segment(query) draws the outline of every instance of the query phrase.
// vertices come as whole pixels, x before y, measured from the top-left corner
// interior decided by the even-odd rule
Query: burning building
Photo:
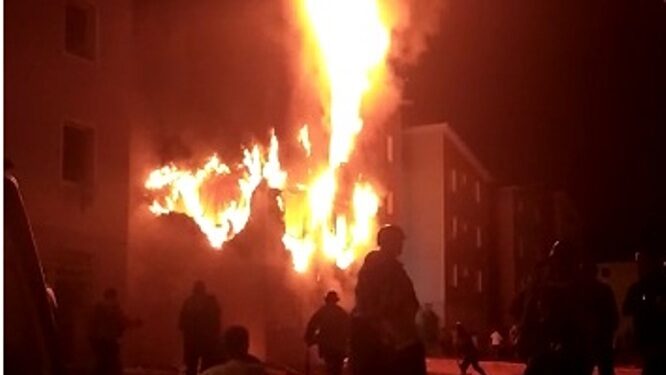
[[[137,338],[131,350],[135,363],[160,364],[167,358],[178,360],[178,335],[174,330],[178,310],[194,279],[204,279],[222,300],[224,324],[241,323],[250,327],[255,352],[280,362],[294,363],[302,354],[301,338],[304,321],[328,287],[341,290],[344,304],[351,308],[354,276],[365,254],[375,246],[375,234],[381,222],[399,217],[395,195],[399,187],[399,122],[393,114],[399,96],[389,64],[389,56],[397,57],[392,40],[404,25],[388,2],[370,1],[331,2],[310,0],[285,4],[245,2],[233,5],[205,2],[179,13],[185,2],[175,1],[166,6],[143,3],[137,9],[139,45],[152,46],[138,53],[146,75],[140,85],[144,100],[139,110],[151,124],[135,129],[132,163],[133,179],[142,183],[133,193],[136,210],[130,215],[132,306],[141,314],[156,317],[154,326],[144,328],[145,339]],[[240,117],[225,122],[227,116],[197,116],[198,101],[211,102],[209,91],[192,90],[192,82],[179,78],[190,73],[206,82],[208,75],[233,76],[229,82],[239,90],[227,89],[223,80],[205,83],[221,102]],[[256,52],[236,51],[229,57],[238,60],[233,66],[225,65],[226,47],[234,51],[238,39],[221,47],[197,40],[196,34],[223,41],[231,34],[250,44],[262,39]],[[198,46],[186,61],[167,45],[152,47],[165,34]],[[267,106],[234,108],[234,103],[256,103],[251,94],[270,92]],[[207,60],[202,78],[185,67],[199,65],[198,56]],[[165,124],[183,121],[184,116],[197,123],[188,128]],[[286,25],[270,17],[285,11],[279,6],[286,5]],[[263,126],[246,131],[241,124],[234,126],[238,120]],[[291,67],[271,65],[282,59],[291,59]],[[148,347],[154,340],[163,343],[159,348]],[[216,68],[217,60],[230,71]],[[257,30],[272,30],[270,37]],[[254,90],[243,86],[246,79]]]
[[[205,280],[222,301],[224,324],[241,323],[251,328],[255,352],[272,357],[271,350],[283,349],[299,356],[301,337],[302,314],[318,302],[325,287],[352,290],[355,268],[374,244],[376,228],[383,222],[400,219],[400,123],[393,111],[400,100],[400,86],[390,64],[404,57],[411,63],[422,47],[421,33],[410,29],[412,19],[422,28],[434,8],[424,7],[414,14],[405,1],[250,1],[236,2],[169,0],[146,0],[109,2],[66,0],[45,4],[28,1],[7,5],[7,155],[13,159],[30,210],[37,240],[60,301],[72,355],[84,364],[87,352],[85,325],[90,306],[98,292],[111,285],[118,288],[129,313],[146,321],[143,327],[126,335],[127,364],[178,366],[180,341],[176,323],[179,308],[195,279]],[[343,295],[343,302],[350,306],[352,297]]]

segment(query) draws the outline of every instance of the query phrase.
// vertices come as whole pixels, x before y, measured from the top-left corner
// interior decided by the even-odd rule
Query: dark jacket
[[[366,256],[364,263],[359,272],[356,290],[356,305],[354,314],[376,322],[380,330],[384,340],[388,341],[392,346],[398,347],[409,344],[418,338],[415,318],[419,308],[419,303],[412,282],[401,263],[396,259],[379,251],[373,251]]]
[[[198,341],[203,340],[215,340],[219,337],[221,328],[220,321],[220,309],[217,300],[213,295],[205,294],[198,295],[194,294],[189,297],[185,302],[182,307],[179,319],[179,327],[182,332],[185,339]]]
[[[349,316],[347,312],[339,306],[335,304],[326,304],[316,311],[308,323],[305,336],[305,339],[308,344],[318,344],[320,355],[325,358],[328,354],[337,354],[346,352],[349,338]]]

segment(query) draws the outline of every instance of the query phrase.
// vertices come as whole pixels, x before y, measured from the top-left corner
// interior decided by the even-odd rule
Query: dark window
[[[91,182],[93,177],[93,129],[86,128],[67,122],[63,128],[62,163],[62,177],[65,181],[78,184],[82,184]]]
[[[95,45],[96,33],[96,25],[95,10],[92,5],[75,2],[70,2],[66,5],[65,20],[65,47],[66,51],[74,55],[89,59],[94,59],[96,51]]]

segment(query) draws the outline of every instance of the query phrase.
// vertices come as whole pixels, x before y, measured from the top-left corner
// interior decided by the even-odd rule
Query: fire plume
[[[383,21],[377,0],[299,0],[305,31],[311,35],[315,45],[305,47],[309,51],[315,50],[318,68],[321,73],[322,103],[325,113],[321,130],[328,139],[320,144],[311,140],[309,126],[303,126],[294,138],[303,148],[303,160],[293,162],[294,170],[284,171],[280,161],[278,139],[273,133],[267,149],[257,144],[244,150],[242,162],[230,167],[213,155],[202,167],[194,169],[180,168],[172,164],[152,171],[144,185],[154,199],[149,208],[157,216],[173,212],[184,214],[192,218],[206,235],[212,247],[219,248],[243,230],[250,218],[252,195],[262,181],[281,192],[277,202],[283,214],[285,230],[282,240],[285,247],[291,253],[295,271],[304,272],[314,263],[331,263],[344,270],[371,248],[376,230],[380,196],[375,187],[363,178],[358,166],[350,164],[357,137],[364,127],[361,111],[364,97],[372,90],[374,73],[384,65],[390,46],[390,29]],[[215,194],[219,189],[224,189],[225,194]],[[314,153],[318,147],[326,153]]]

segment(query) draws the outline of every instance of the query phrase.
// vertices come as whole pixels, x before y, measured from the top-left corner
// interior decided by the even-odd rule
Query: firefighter
[[[412,283],[403,266],[397,259],[402,252],[403,243],[405,238],[404,233],[398,226],[388,225],[380,229],[377,238],[379,249],[368,254],[359,272],[357,285],[355,290],[356,298],[356,305],[352,313],[351,344],[351,357],[353,374],[358,375],[387,374],[407,374],[418,375],[425,374],[425,350],[419,338],[415,320],[419,305]]]
[[[339,297],[335,291],[329,291],[325,297],[325,304],[315,312],[308,323],[305,335],[305,340],[308,345],[317,345],[320,357],[323,359],[326,365],[327,374],[332,375],[338,375],[342,374],[343,364],[347,351],[347,347],[349,336],[349,316],[347,312],[338,305]]]
[[[216,350],[218,346],[220,334],[220,309],[217,300],[214,295],[207,293],[205,284],[201,281],[196,281],[193,287],[192,294],[187,298],[182,307],[179,319],[179,327],[183,336],[184,359],[186,367],[186,375],[195,375],[215,364],[216,356]]]
[[[643,360],[643,375],[666,374],[666,269],[663,254],[654,249],[647,249],[636,253],[639,273],[639,280],[630,287],[627,293],[623,308],[623,314],[632,317],[636,344]]]
[[[537,285],[527,298],[522,316],[519,344],[527,358],[526,375],[580,375],[585,374],[589,362],[584,315],[583,295],[580,290],[575,247],[567,241],[556,241],[551,249],[547,262],[545,279],[541,285]],[[520,340],[528,340],[521,344]]]
[[[122,365],[120,355],[120,340],[125,330],[132,327],[141,325],[141,320],[132,320],[125,315],[119,303],[117,292],[114,288],[109,288],[104,291],[102,300],[95,305],[90,323],[89,339],[95,358],[94,373],[100,375],[118,375],[122,374]]]

